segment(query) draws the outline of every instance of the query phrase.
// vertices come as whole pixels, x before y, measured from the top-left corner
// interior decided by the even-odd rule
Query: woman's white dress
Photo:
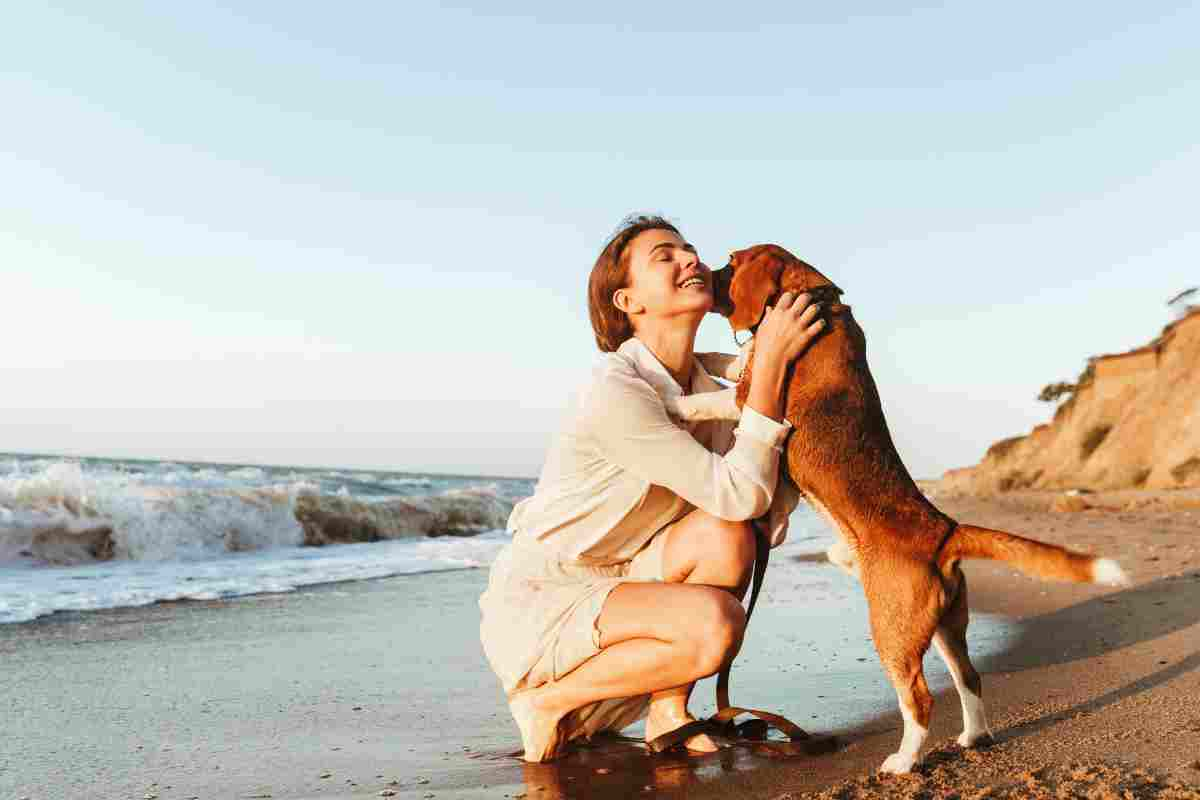
[[[789,428],[746,407],[738,424],[716,421],[684,425],[667,417],[662,398],[684,392],[642,341],[632,338],[604,358],[573,402],[560,432],[553,438],[535,492],[515,507],[506,526],[513,537],[492,564],[487,588],[481,596],[481,644],[507,695],[562,678],[600,650],[597,621],[607,595],[622,582],[663,580],[662,555],[666,528],[697,507],[727,521],[752,519],[767,513],[775,494],[781,446]],[[588,737],[604,729],[618,730],[645,716],[649,695],[600,701],[572,713],[561,724],[566,738]],[[771,508],[771,544],[781,543],[795,496],[788,496],[785,509]],[[694,393],[723,389],[696,360],[691,388]]]

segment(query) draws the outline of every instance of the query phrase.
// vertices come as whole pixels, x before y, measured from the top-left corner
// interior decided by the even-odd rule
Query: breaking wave
[[[516,501],[532,492],[532,480],[390,475],[357,471],[16,456],[7,464],[0,458],[0,622],[24,621],[56,610],[110,607],[186,597],[204,598],[289,589],[313,583],[485,565],[507,536],[502,531]]]

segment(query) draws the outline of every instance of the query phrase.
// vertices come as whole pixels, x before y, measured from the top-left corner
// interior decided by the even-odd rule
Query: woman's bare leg
[[[724,521],[696,509],[668,530],[663,559],[665,581],[707,585],[727,590],[740,601],[746,590],[750,579],[755,553],[754,533],[750,524]],[[646,740],[649,741],[694,719],[687,710],[687,703],[695,681],[652,694],[646,726]],[[708,735],[701,734],[687,739],[685,745],[688,749],[704,752],[713,752],[719,748]]]
[[[521,730],[528,761],[551,759],[557,752],[557,725],[568,712],[598,700],[639,695],[686,685],[715,673],[737,652],[744,627],[745,615],[736,597],[726,591],[706,586],[650,582],[620,584],[606,598],[598,623],[602,650],[558,681],[514,695],[510,704]]]

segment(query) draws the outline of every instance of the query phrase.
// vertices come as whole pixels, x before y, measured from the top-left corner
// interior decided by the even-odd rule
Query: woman
[[[553,439],[534,495],[516,506],[507,525],[513,537],[494,562],[481,603],[481,638],[487,658],[501,680],[529,762],[552,759],[568,740],[624,727],[647,715],[647,741],[692,720],[685,705],[695,681],[716,673],[737,654],[746,622],[740,600],[749,583],[755,550],[751,521],[768,510],[777,483],[780,447],[789,427],[780,418],[785,370],[822,328],[807,297],[784,294],[758,327],[750,389],[738,427],[716,422],[682,425],[667,417],[662,397],[721,389],[696,359],[692,350],[699,324],[713,304],[711,273],[675,227],[660,217],[629,217],[602,250],[589,278],[589,310],[598,345],[607,355],[575,402],[560,433]],[[707,735],[687,741],[688,749],[710,752],[718,748]]]

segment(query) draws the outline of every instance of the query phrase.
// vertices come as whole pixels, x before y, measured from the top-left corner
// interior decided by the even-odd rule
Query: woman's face
[[[658,318],[671,317],[682,314],[702,316],[710,310],[713,303],[711,270],[699,260],[694,248],[677,234],[669,230],[654,229],[639,233],[627,246],[629,261],[629,286],[616,292],[614,298],[617,307],[629,314],[635,325],[643,323],[646,317]]]

